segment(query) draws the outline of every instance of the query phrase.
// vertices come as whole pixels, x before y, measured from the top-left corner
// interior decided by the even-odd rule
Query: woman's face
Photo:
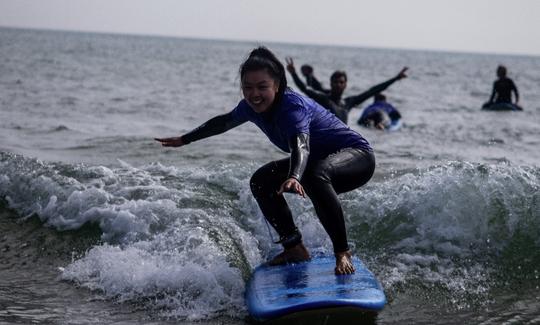
[[[257,113],[261,113],[267,111],[272,106],[279,88],[279,83],[274,80],[265,69],[261,70],[251,71],[246,72],[242,80],[242,90],[244,97],[249,105]]]

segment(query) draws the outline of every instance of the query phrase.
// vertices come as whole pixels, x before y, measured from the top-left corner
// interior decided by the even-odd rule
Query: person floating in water
[[[342,121],[347,124],[349,111],[376,94],[382,92],[395,82],[407,77],[406,72],[408,68],[404,67],[395,77],[375,86],[364,92],[358,95],[342,98],[343,93],[347,86],[347,76],[345,72],[339,70],[334,72],[330,78],[331,88],[329,93],[309,89],[298,76],[294,65],[293,58],[286,58],[287,68],[291,75],[297,87],[304,93],[316,101],[325,108],[337,116]]]
[[[312,66],[307,64],[303,64],[305,65],[302,65],[300,70],[303,76],[305,77],[306,81],[306,85],[314,90],[326,93],[330,93],[330,90],[323,87],[320,81],[316,78],[314,74],[314,70]]]
[[[385,130],[390,128],[392,124],[394,124],[401,119],[401,115],[399,111],[392,105],[386,101],[386,96],[382,94],[376,94],[374,97],[374,102],[370,105],[364,109],[357,123],[362,126],[373,127],[381,130]]]
[[[154,139],[166,147],[180,147],[199,140],[222,133],[249,121],[257,125],[273,144],[285,152],[290,153],[290,157],[268,163],[257,170],[250,179],[251,190],[264,216],[280,236],[279,242],[283,247],[284,251],[269,261],[269,265],[275,265],[310,260],[310,254],[302,242],[302,236],[295,224],[290,210],[283,193],[288,192],[295,193],[303,197],[308,196],[311,200],[318,218],[331,239],[336,260],[335,274],[350,274],[355,272],[348,243],[344,215],[338,194],[354,190],[369,181],[375,170],[375,158],[371,147],[367,140],[313,100],[297,93],[287,87],[285,67],[269,49],[260,47],[253,50],[240,68],[241,89],[244,97],[231,112],[214,117],[195,129],[181,136]]]
[[[522,110],[518,103],[519,103],[519,93],[517,88],[513,80],[507,77],[507,69],[504,65],[499,65],[496,72],[498,78],[493,84],[493,88],[492,93],[488,102],[483,105],[483,109],[490,109],[501,110],[505,107],[509,107],[508,110]],[[512,93],[514,93],[515,98],[515,102],[512,104]],[[510,104],[508,105],[496,105],[494,104]]]

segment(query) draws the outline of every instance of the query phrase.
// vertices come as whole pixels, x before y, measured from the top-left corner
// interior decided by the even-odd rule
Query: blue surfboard
[[[496,111],[522,111],[523,109],[522,107],[512,103],[485,103],[482,107],[483,110]]]
[[[309,313],[318,310],[331,310],[339,313],[340,310],[376,313],[382,309],[387,302],[381,285],[372,274],[356,256],[352,258],[357,272],[351,275],[334,275],[335,260],[334,256],[317,256],[306,262],[276,266],[261,265],[255,269],[246,289],[246,299],[249,313],[255,320],[262,321],[274,319],[292,314]]]
[[[402,125],[402,123],[401,119],[395,119],[397,120],[392,120],[390,124],[387,128],[386,130],[390,132],[396,131],[400,129]]]

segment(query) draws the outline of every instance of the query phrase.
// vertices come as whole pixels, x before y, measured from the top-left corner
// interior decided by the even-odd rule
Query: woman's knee
[[[250,187],[252,192],[255,197],[259,196],[264,193],[267,193],[273,189],[277,175],[274,165],[273,167],[272,163],[265,165],[258,169],[252,176],[250,180]]]
[[[372,153],[367,153],[363,162],[363,170],[360,174],[360,186],[361,186],[367,183],[372,177],[376,168],[375,157]]]
[[[325,161],[320,161],[308,166],[308,168],[304,174],[302,178],[301,183],[306,186],[316,186],[324,184],[328,184],[331,183],[331,179],[330,170],[331,166]]]
[[[255,197],[259,196],[263,191],[264,193],[264,183],[265,185],[264,179],[266,178],[264,173],[260,170],[263,168],[260,168],[253,174],[249,182],[251,191]]]
[[[375,158],[372,152],[356,152],[351,153],[355,159],[351,159],[345,164],[341,164],[338,162],[334,167],[334,174],[332,178],[332,183],[337,193],[341,193],[348,192],[366,184],[373,176],[375,168]]]

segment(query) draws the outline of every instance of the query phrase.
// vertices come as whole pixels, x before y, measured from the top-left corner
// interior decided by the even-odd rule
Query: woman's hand
[[[304,198],[305,198],[305,192],[303,187],[297,179],[293,178],[288,178],[281,186],[279,192],[278,190],[278,195],[282,195],[284,192],[295,193],[299,194],[300,195]]]
[[[161,143],[162,146],[167,147],[179,147],[184,145],[187,143],[184,143],[181,136],[180,137],[160,138],[155,138],[153,139]]]

